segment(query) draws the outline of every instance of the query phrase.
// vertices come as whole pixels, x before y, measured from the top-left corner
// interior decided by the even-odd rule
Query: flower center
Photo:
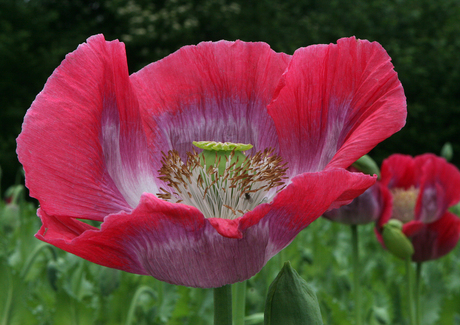
[[[390,190],[393,196],[393,203],[392,218],[397,219],[404,223],[414,220],[415,216],[415,207],[417,199],[419,193],[419,189],[412,186],[407,190],[399,188],[392,189]]]
[[[160,187],[159,198],[177,203],[182,203],[196,207],[208,218],[215,217],[230,219],[235,219],[254,209],[259,204],[271,201],[277,192],[284,188],[285,173],[287,168],[281,157],[273,153],[273,149],[266,149],[262,152],[257,152],[253,157],[246,157],[241,151],[250,149],[253,145],[213,142],[202,142],[193,142],[196,147],[204,149],[202,153],[192,152],[187,153],[187,159],[186,164],[182,161],[177,151],[169,151],[168,154],[163,154],[160,180],[161,179],[173,190],[169,191]]]

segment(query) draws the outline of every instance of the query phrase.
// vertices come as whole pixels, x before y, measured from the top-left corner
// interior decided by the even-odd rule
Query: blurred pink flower
[[[388,187],[393,197],[393,205],[392,214],[383,216],[378,222],[377,229],[377,235],[382,243],[380,234],[383,226],[392,218],[400,220],[404,224],[402,231],[412,242],[415,251],[412,257],[413,261],[420,262],[438,258],[450,252],[456,245],[460,237],[460,219],[454,214],[446,210],[460,201],[460,172],[455,166],[432,154],[426,154],[414,157],[398,154],[394,154],[383,162],[381,172],[381,182]]]
[[[340,39],[337,44],[311,46],[298,49],[292,56],[275,52],[265,43],[226,42],[205,42],[195,46],[187,46],[129,76],[124,45],[117,41],[107,42],[98,34],[70,54],[54,72],[28,111],[18,141],[18,155],[26,173],[26,184],[32,196],[40,201],[39,216],[44,224],[35,237],[92,262],[133,273],[150,275],[167,282],[194,287],[216,287],[244,280],[256,274],[270,258],[290,243],[298,233],[327,210],[348,203],[376,181],[372,176],[349,172],[344,169],[380,142],[400,129],[405,124],[406,104],[403,90],[387,54],[379,44],[353,38]],[[253,144],[248,156],[272,147],[288,164],[286,187],[280,192],[269,191],[260,193],[265,199],[253,203],[250,209],[226,219],[188,204],[178,203],[180,192],[170,202],[159,198],[160,188],[171,189],[158,172],[162,167],[162,153],[174,149],[184,161],[192,147],[192,142],[201,140]],[[205,197],[190,197],[202,205],[216,199],[209,191]],[[85,219],[102,222],[100,229],[78,220]],[[238,204],[243,200],[252,201],[245,195],[234,198]]]

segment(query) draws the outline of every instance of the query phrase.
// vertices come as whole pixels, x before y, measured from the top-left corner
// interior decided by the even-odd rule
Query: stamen
[[[233,219],[240,217],[260,204],[271,201],[276,194],[284,187],[285,175],[287,168],[281,157],[275,154],[273,149],[266,149],[262,152],[258,152],[252,157],[246,157],[233,148],[227,156],[215,153],[212,158],[213,164],[206,165],[202,153],[199,154],[195,151],[187,153],[187,159],[186,164],[182,161],[177,151],[170,151],[162,157],[162,166],[159,171],[161,180],[165,182],[171,189],[160,188],[159,198],[177,203],[181,202],[198,208],[207,218],[214,217]]]
[[[415,207],[417,199],[419,193],[419,189],[412,186],[407,190],[399,188],[395,188],[390,190],[393,196],[393,201],[392,218],[397,219],[404,223],[406,223],[415,219]]]

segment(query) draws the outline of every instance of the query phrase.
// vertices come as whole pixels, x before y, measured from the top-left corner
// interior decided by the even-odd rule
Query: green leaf
[[[289,262],[286,262],[276,278],[270,286],[267,297],[265,309],[265,325],[299,325],[303,324],[308,325],[318,325],[323,324],[318,301],[314,292],[308,285],[291,266]]]
[[[36,324],[36,320],[30,311],[27,307],[27,286],[15,271],[2,259],[0,262],[0,325],[21,325]]]

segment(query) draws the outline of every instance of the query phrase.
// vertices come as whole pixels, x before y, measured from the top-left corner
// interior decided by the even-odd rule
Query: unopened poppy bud
[[[352,168],[353,167],[360,171],[364,173],[364,174],[375,175],[380,179],[380,170],[378,166],[374,160],[369,156],[365,155],[360,158],[354,163],[352,164]]]
[[[230,165],[235,163],[235,167],[239,167],[246,160],[246,156],[241,152],[251,149],[253,146],[250,144],[233,143],[227,142],[199,141],[200,142],[194,141],[193,145],[203,150],[202,155],[203,159],[203,163],[206,167],[218,165],[219,175],[223,175],[226,168],[228,158],[231,159]]]
[[[315,294],[306,281],[301,278],[298,274],[291,266],[289,262],[286,262],[276,278],[269,287],[265,308],[265,312],[264,325],[318,325],[323,324],[320,310],[317,298]]]
[[[18,205],[9,203],[4,206],[2,210],[0,207],[0,222],[2,227],[3,225],[3,230],[6,232],[10,232],[12,231],[19,226],[19,207]]]
[[[453,148],[450,142],[446,142],[443,146],[441,150],[441,156],[447,160],[447,161],[451,161],[451,160],[453,156]]]
[[[402,259],[406,259],[411,257],[414,253],[414,249],[411,242],[405,235],[402,231],[402,222],[396,219],[392,219],[383,226],[383,231],[382,235],[384,243],[387,249],[394,255]]]

